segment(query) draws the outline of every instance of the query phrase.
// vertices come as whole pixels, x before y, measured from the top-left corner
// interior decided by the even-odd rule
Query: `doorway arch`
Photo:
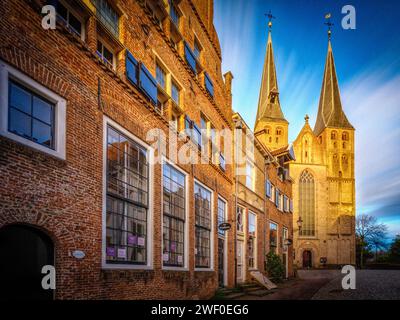
[[[310,250],[304,250],[303,253],[303,268],[308,268],[306,269],[312,268],[312,251]]]
[[[0,300],[52,300],[54,295],[54,290],[43,290],[41,283],[44,276],[41,272],[43,266],[48,265],[54,266],[54,245],[52,240],[49,236],[39,229],[31,226],[19,224],[8,225],[0,229],[0,250],[1,254],[0,265]]]

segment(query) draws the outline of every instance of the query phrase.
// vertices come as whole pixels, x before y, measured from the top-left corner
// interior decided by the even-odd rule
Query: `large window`
[[[138,144],[110,126],[107,127],[107,201],[106,224],[106,259],[107,263],[129,264],[147,264],[147,230],[148,208],[149,203],[148,194],[148,159],[147,150]]]
[[[249,212],[248,215],[248,264],[249,268],[254,268],[256,267],[255,263],[256,255],[256,247],[255,249],[256,243],[256,216],[253,212]]]
[[[184,259],[185,219],[185,176],[180,172],[168,164],[164,164],[163,167],[163,262],[164,266],[173,266],[184,267]]]
[[[300,236],[315,236],[315,186],[314,179],[312,175],[309,171],[305,170],[302,174],[300,178],[299,185],[299,214],[303,221],[302,227],[300,231]]]
[[[218,198],[218,234],[222,237],[226,236],[225,235],[225,231],[219,229],[219,227],[222,223],[226,222],[226,202],[220,198]]]
[[[276,223],[270,222],[269,238],[270,248],[270,252],[277,253],[278,239],[278,227]]]
[[[10,80],[9,85],[9,115],[8,130],[13,133],[41,145],[54,150],[54,135],[55,113],[55,105],[42,97],[32,92],[23,86],[16,82]]]
[[[195,232],[196,238],[195,261],[195,268],[211,268],[211,261],[210,263],[211,254],[211,192],[206,189],[197,183],[195,183]]]

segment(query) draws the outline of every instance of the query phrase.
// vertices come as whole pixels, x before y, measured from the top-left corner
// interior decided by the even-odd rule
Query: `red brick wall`
[[[160,128],[168,133],[167,121],[157,115],[151,106],[136,89],[127,82],[123,73],[124,58],[121,54],[117,73],[109,70],[96,58],[93,45],[89,46],[75,38],[60,26],[55,30],[42,30],[41,23],[40,6],[30,5],[36,1],[13,0],[0,7],[0,59],[11,65],[67,100],[67,127],[66,160],[62,161],[20,145],[5,138],[0,137],[0,227],[12,223],[26,223],[39,227],[51,236],[55,243],[57,279],[56,299],[129,299],[146,298],[159,299],[206,298],[212,296],[217,286],[217,241],[214,241],[215,272],[194,272],[194,254],[189,254],[189,271],[166,271],[161,269],[161,166],[156,164],[154,171],[154,229],[153,270],[101,270],[103,164],[103,116],[107,116],[144,141],[147,129]],[[218,54],[193,12],[188,0],[182,1],[180,7],[188,15],[192,16],[191,24],[205,49],[204,56],[204,66],[214,82],[215,97],[214,101],[206,95],[201,83],[190,73],[184,61],[169,45],[163,33],[157,29],[138,1],[117,1],[125,13],[122,43],[155,75],[154,49],[185,88],[184,111],[199,124],[200,110],[208,115],[217,129],[230,126],[231,112],[230,98],[224,87]],[[231,191],[232,172],[229,164],[225,173],[211,165],[181,166],[190,176],[189,226],[190,230],[189,253],[194,253],[194,215],[193,178],[200,180],[214,191],[214,200],[219,194],[228,200],[229,218],[232,214]],[[228,270],[229,285],[233,283],[233,253],[232,238],[230,235]],[[71,250],[81,249],[87,254],[83,260],[77,260],[70,255]],[[95,22],[92,17],[88,24],[88,40],[95,38]],[[148,48],[145,44],[147,37],[141,30],[142,23],[151,27]],[[191,32],[184,21],[183,35],[192,45]],[[98,104],[98,78],[102,85],[102,109]],[[217,213],[217,201],[214,201],[214,220]]]

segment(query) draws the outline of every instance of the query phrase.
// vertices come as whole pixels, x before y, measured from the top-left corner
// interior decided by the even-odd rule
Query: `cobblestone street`
[[[341,284],[343,276],[339,270],[300,270],[298,278],[290,280],[278,285],[278,289],[262,297],[248,296],[246,295],[239,298],[241,300],[395,300],[400,299],[400,270],[356,270],[356,290],[343,290]]]
[[[341,284],[342,277],[340,276],[332,280],[325,285],[321,287],[312,299],[317,300],[333,299],[336,300],[366,300],[370,299],[377,300],[391,300],[400,299],[400,270],[357,270],[356,277],[356,290],[343,290]]]

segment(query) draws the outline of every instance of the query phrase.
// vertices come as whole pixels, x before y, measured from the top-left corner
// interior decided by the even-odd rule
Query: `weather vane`
[[[328,37],[330,40],[331,36],[331,28],[334,24],[331,21],[331,13],[329,13],[325,15],[325,20],[326,18],[327,22],[323,23],[328,26]]]
[[[268,14],[265,14],[266,18],[267,16],[269,20],[268,25],[268,26],[271,31],[272,25],[272,19],[275,19],[276,17],[272,15],[271,10],[270,10]]]

